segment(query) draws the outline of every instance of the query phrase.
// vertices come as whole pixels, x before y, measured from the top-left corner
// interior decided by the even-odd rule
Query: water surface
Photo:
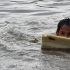
[[[57,27],[58,22],[62,19],[65,18],[69,18],[70,16],[70,1],[68,0],[0,0],[0,69],[3,70],[70,70],[70,52],[66,51],[62,51],[48,50],[41,50],[41,44],[42,34],[46,33],[47,34],[55,34]],[[38,42],[36,42],[35,38],[36,40],[37,38]]]

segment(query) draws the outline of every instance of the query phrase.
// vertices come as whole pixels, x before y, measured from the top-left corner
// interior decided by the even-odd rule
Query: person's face
[[[70,24],[69,26],[65,25],[64,25],[60,28],[59,32],[56,32],[56,35],[59,36],[70,37]]]

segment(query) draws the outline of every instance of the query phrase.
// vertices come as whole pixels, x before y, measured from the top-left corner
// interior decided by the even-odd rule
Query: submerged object
[[[70,49],[70,38],[63,37],[59,36],[51,35],[43,34],[42,37],[42,42],[41,49],[54,49],[52,48],[57,49]]]

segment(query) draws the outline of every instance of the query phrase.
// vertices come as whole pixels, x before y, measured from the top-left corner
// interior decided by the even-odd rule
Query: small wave
[[[35,16],[42,16],[47,15],[51,15],[59,13],[63,13],[61,12],[50,12],[46,13],[42,13],[32,14]]]

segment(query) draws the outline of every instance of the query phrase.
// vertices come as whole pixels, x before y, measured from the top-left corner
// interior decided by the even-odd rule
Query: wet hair
[[[57,28],[57,32],[59,32],[60,28],[64,25],[65,25],[69,26],[70,24],[70,19],[68,17],[67,19],[63,19],[58,23]]]

